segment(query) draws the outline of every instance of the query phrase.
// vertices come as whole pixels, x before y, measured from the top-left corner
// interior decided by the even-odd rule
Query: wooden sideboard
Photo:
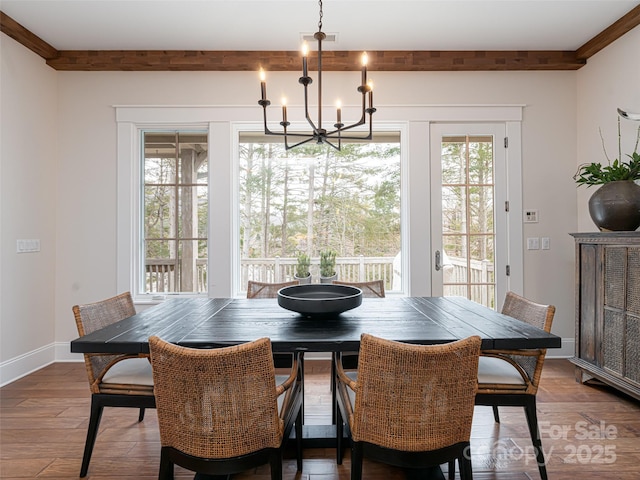
[[[576,366],[576,379],[581,382],[594,378],[640,400],[640,232],[613,232],[609,233],[573,233],[576,245],[576,302],[575,355],[571,360]]]

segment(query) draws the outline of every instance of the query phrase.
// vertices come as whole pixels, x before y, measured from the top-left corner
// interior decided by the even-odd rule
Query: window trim
[[[209,263],[217,267],[209,270],[209,297],[230,297],[232,293],[232,240],[233,138],[232,128],[237,122],[260,128],[260,112],[258,106],[153,106],[115,105],[117,144],[117,183],[116,286],[118,291],[131,291],[133,284],[131,263],[136,250],[133,233],[136,227],[132,214],[138,185],[135,180],[139,148],[136,133],[139,128],[191,128],[204,125],[209,131],[210,156],[209,160],[210,174]],[[522,151],[521,132],[524,104],[505,105],[380,105],[377,112],[375,128],[385,123],[394,123],[401,119],[407,130],[402,147],[408,166],[404,170],[407,198],[403,208],[404,236],[408,246],[403,251],[403,267],[407,284],[405,290],[408,295],[421,296],[430,295],[431,242],[429,225],[425,225],[423,211],[430,211],[430,202],[423,186],[430,181],[429,168],[429,122],[505,122],[509,139],[509,191],[512,210],[522,219],[521,163]],[[515,221],[509,228],[513,238],[510,265],[523,265],[522,238],[522,223]],[[291,118],[303,118],[303,106],[290,106]],[[358,106],[343,106],[343,116],[357,116]],[[522,278],[517,279],[512,276],[512,290],[522,292]],[[160,301],[134,297],[135,303],[156,303]]]
[[[233,146],[233,163],[232,176],[233,194],[231,206],[233,210],[232,231],[233,238],[232,243],[233,248],[231,257],[233,258],[231,275],[233,296],[240,296],[245,292],[240,284],[240,263],[241,259],[240,244],[239,174],[240,150],[240,136],[252,132],[261,132],[263,127],[254,123],[237,122],[233,124],[232,130]],[[407,122],[389,122],[385,123],[376,123],[376,129],[380,131],[397,133],[399,137],[400,153],[401,195],[400,193],[401,252],[408,251],[409,242],[408,227],[408,170],[409,157],[407,136],[408,128]],[[406,295],[408,291],[408,274],[401,276],[401,291],[397,294]],[[309,129],[303,122],[292,123],[290,127],[291,131]],[[402,272],[408,272],[409,265],[407,261],[408,255],[401,255],[401,262]]]

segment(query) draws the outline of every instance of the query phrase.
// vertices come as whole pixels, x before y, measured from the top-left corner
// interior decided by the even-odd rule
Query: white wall
[[[57,358],[68,357],[68,341],[77,336],[70,309],[73,304],[95,300],[116,294],[116,127],[113,105],[255,105],[255,121],[260,122],[258,79],[255,73],[211,72],[54,72],[40,59],[2,35],[2,168],[2,348],[0,362],[5,362],[49,344],[54,334],[58,347]],[[579,72],[480,72],[370,73],[375,82],[378,107],[421,104],[525,104],[522,135],[523,151],[523,207],[539,210],[540,222],[523,226],[524,237],[551,237],[551,251],[524,251],[524,294],[536,300],[554,304],[557,310],[554,332],[571,342],[574,322],[574,273],[573,240],[567,233],[593,229],[584,219],[584,209],[572,179],[578,158],[590,156],[585,151],[589,130],[610,116],[615,123],[615,108],[618,104],[640,112],[637,65],[627,66],[617,57],[637,58],[640,29],[637,28],[596,56]],[[55,266],[44,250],[38,256],[44,260],[29,270],[17,263],[19,258],[37,258],[12,254],[15,239],[28,234],[46,240],[43,245],[56,247]],[[281,72],[269,76],[269,96],[276,99],[286,92],[292,103],[301,103],[295,96],[298,74]],[[332,98],[331,91],[340,92],[354,89],[353,74],[335,72],[333,84],[326,78],[327,98]],[[610,106],[603,105],[597,86],[608,79],[613,100]],[[7,184],[7,157],[24,157],[28,146],[30,163],[11,163],[13,181]],[[583,117],[593,112],[600,112],[595,121],[587,122]],[[19,124],[8,127],[6,117],[21,119]],[[34,226],[21,231],[21,227],[30,218]],[[38,142],[28,141],[34,131],[38,132]],[[9,63],[18,63],[18,68],[8,73]],[[59,188],[45,181],[57,177]],[[7,143],[7,133],[11,128],[16,131]],[[9,231],[5,232],[5,218],[10,218]],[[215,156],[212,163],[230,161]],[[356,93],[353,100],[343,97],[344,103],[355,103]],[[636,67],[635,79],[626,77]],[[48,101],[32,99],[35,93]],[[25,284],[18,289],[16,278]]]
[[[577,93],[578,97],[577,114],[578,141],[577,146],[577,164],[596,162],[606,164],[607,160],[604,154],[599,131],[601,128],[607,154],[611,160],[618,157],[617,112],[618,107],[631,112],[640,113],[640,27],[637,27],[588,60],[587,65],[578,71],[577,82]],[[597,187],[580,187],[577,192],[578,220],[578,231],[589,232],[597,230],[588,213],[588,199]],[[621,120],[622,142],[622,157],[628,160],[624,155],[632,152],[639,123],[627,120]]]
[[[75,330],[69,316],[69,306],[115,294],[116,216],[116,154],[114,105],[255,105],[254,115],[249,120],[260,121],[261,113],[257,104],[259,85],[256,73],[86,72],[60,72],[60,167],[66,182],[58,197],[59,215],[59,260],[66,266],[57,270],[58,297],[56,340],[62,343],[75,337]],[[525,226],[524,236],[547,236],[551,238],[551,251],[525,251],[525,294],[536,300],[554,303],[558,308],[556,332],[566,338],[573,338],[573,245],[568,233],[576,229],[575,187],[571,178],[574,172],[576,135],[575,124],[575,72],[385,73],[374,74],[378,109],[387,105],[444,104],[524,104],[523,141],[524,207],[539,209],[540,223]],[[277,99],[286,91],[292,104],[301,102],[293,99],[293,93],[299,91],[298,73],[270,74],[268,81],[269,97]],[[332,90],[345,92],[355,91],[357,73],[331,75],[339,80],[332,85],[325,80],[326,98],[333,98]],[[212,162],[229,162],[230,158],[217,158]],[[414,263],[411,268],[429,268]],[[87,245],[93,245],[97,256]],[[418,211],[422,206],[411,206]]]
[[[0,105],[0,149],[0,229],[0,385],[7,381],[54,360],[55,296],[56,223],[58,138],[57,119],[57,74],[40,58],[2,33],[0,37]],[[41,251],[36,253],[16,253],[16,239],[40,239]]]

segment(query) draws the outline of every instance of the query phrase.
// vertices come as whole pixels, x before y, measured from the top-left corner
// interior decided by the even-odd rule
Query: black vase
[[[640,186],[632,181],[623,180],[610,182],[603,185],[593,194],[589,200],[589,212],[593,221],[601,231],[635,231],[640,225]]]

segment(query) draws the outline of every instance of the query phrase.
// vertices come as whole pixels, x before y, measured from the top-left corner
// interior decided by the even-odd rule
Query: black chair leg
[[[337,354],[333,352],[331,362],[331,371],[330,373],[331,377],[330,386],[332,397],[332,422],[336,424],[337,418],[337,414],[336,409],[337,411],[336,388],[336,368],[335,363],[337,360]]]
[[[80,474],[79,477],[85,477],[87,474],[89,465],[98,431],[104,406],[100,400],[93,394],[91,400],[90,416],[89,423],[83,456]]]
[[[496,423],[500,423],[498,408],[498,406],[494,405],[492,407],[494,419]]]
[[[173,462],[169,459],[169,455],[162,448],[161,451],[160,466],[158,478],[160,480],[174,480],[174,466]]]
[[[138,420],[138,422],[142,422],[144,419],[145,412],[145,408],[140,408]]]
[[[298,472],[302,471],[303,467],[303,444],[302,440],[303,432],[303,423],[302,410],[300,407],[295,423],[296,447],[297,470]]]
[[[472,466],[471,462],[470,453],[466,448],[462,456],[458,460],[460,471],[460,476],[461,480],[473,480],[472,470]]]
[[[283,476],[282,461],[282,455],[279,450],[269,455],[269,460],[271,475],[271,480],[282,480]]]
[[[351,480],[362,480],[363,449],[362,443],[358,442],[352,442],[351,467]]]
[[[343,445],[344,426],[341,412],[336,402],[334,406],[336,413],[336,461],[338,465],[341,465],[343,460]]]
[[[455,476],[455,460],[450,460],[448,463],[448,479],[450,480],[454,480]]]
[[[535,452],[540,474],[542,480],[547,480],[547,476],[546,465],[538,426],[535,396],[532,395],[527,398],[525,406],[525,413],[531,437]]]

